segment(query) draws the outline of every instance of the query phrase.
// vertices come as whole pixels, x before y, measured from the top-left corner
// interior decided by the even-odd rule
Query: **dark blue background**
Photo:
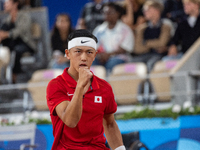
[[[64,12],[70,14],[72,21],[73,26],[75,27],[82,7],[83,7],[85,3],[92,1],[90,0],[43,0],[42,5],[48,7],[49,17],[49,29],[51,29],[52,28],[55,21],[55,18],[58,13],[62,13]]]

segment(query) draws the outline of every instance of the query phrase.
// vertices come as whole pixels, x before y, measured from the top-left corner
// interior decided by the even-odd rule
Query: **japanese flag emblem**
[[[95,96],[94,102],[97,103],[102,103],[102,97],[100,96]]]

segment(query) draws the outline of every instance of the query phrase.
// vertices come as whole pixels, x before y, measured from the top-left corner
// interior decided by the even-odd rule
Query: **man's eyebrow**
[[[93,49],[87,49],[87,51],[93,51]]]
[[[75,49],[77,50],[81,50],[83,49],[77,48]]]
[[[93,51],[93,49],[91,48],[87,49],[85,50],[87,51]],[[84,49],[78,48],[75,49],[78,50],[82,50]]]

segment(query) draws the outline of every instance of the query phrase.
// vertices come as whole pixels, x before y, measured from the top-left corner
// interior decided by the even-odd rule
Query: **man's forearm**
[[[66,121],[65,121],[69,127],[73,127],[72,128],[76,126],[78,123],[81,117],[82,113],[82,104],[83,92],[83,88],[77,87],[74,93],[73,97],[71,101],[67,107],[65,113],[66,117]]]
[[[114,124],[108,125],[104,125],[104,129],[106,137],[107,140],[110,147],[114,150],[119,147],[123,145],[123,141],[122,138],[121,133],[116,122],[112,123]]]

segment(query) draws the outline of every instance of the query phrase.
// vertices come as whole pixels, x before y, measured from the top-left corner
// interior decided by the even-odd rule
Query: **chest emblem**
[[[69,96],[73,96],[75,94],[70,94],[68,91],[67,95]]]
[[[102,103],[102,96],[95,96],[94,101],[94,103]]]

